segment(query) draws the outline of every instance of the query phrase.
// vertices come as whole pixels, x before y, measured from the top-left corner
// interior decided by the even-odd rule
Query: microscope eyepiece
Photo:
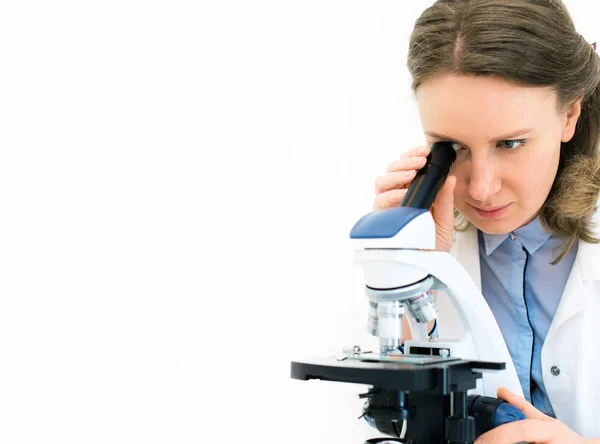
[[[400,206],[425,209],[429,209],[435,199],[436,196],[446,179],[452,165],[456,158],[456,153],[451,142],[437,142],[431,145],[430,153],[427,157],[426,165],[419,171],[410,186]]]

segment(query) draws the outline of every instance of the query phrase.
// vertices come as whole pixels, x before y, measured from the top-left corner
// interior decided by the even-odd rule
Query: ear
[[[564,116],[564,124],[561,137],[561,142],[567,142],[571,140],[575,132],[576,124],[581,113],[581,107],[582,97],[576,101],[572,103],[566,112]]]

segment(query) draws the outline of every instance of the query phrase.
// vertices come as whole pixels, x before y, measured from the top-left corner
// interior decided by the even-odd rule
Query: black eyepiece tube
[[[407,207],[419,208],[428,210],[434,201],[436,196],[446,179],[450,169],[456,158],[456,153],[450,142],[437,142],[431,145],[430,153],[427,157],[426,165],[419,171],[410,186],[400,206]]]

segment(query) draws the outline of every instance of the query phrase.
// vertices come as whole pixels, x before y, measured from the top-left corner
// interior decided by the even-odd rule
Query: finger
[[[497,394],[498,398],[502,399],[518,408],[525,414],[527,418],[533,419],[544,420],[548,418],[548,417],[537,409],[530,403],[522,397],[519,396],[511,392],[507,389],[503,387],[498,389]]]
[[[408,189],[394,189],[396,190],[391,190],[376,196],[374,206],[374,210],[380,210],[395,207],[399,205],[402,201]]]
[[[421,146],[413,148],[407,151],[402,154],[401,158],[404,158],[418,156],[426,156],[429,154],[430,148],[427,146]]]
[[[408,171],[391,172],[377,178],[375,184],[375,190],[377,194],[383,193],[392,189],[399,189],[407,186],[413,180],[416,175],[416,170],[406,170]]]
[[[391,162],[386,171],[387,172],[393,172],[411,170],[416,170],[420,169],[425,165],[426,161],[426,156],[410,156],[412,157],[407,157]]]
[[[475,442],[475,444],[515,444],[523,442],[549,442],[556,436],[558,432],[555,427],[551,427],[548,423],[533,419],[526,419],[501,425],[481,435]]]
[[[448,176],[448,177],[437,195],[433,205],[434,207],[433,213],[437,224],[452,231],[454,224],[454,191],[456,184],[456,176]]]

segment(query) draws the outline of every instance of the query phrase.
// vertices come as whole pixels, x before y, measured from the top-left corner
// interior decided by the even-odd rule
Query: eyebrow
[[[498,136],[498,137],[493,138],[489,141],[490,143],[495,142],[503,141],[504,140],[508,140],[513,137],[526,134],[534,131],[530,128],[520,129],[520,130]],[[425,134],[431,137],[454,142],[459,143],[466,146],[464,143],[451,137],[445,136],[434,132],[430,132],[426,131]]]

